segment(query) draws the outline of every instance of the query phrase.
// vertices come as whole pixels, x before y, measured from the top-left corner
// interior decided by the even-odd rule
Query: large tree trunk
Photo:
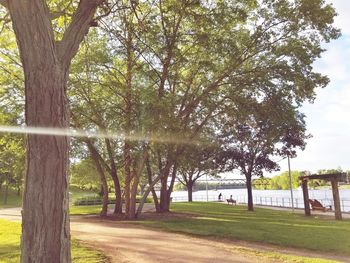
[[[253,201],[252,188],[251,176],[247,175],[246,178],[246,183],[248,198],[248,211],[254,211],[253,205]]]
[[[9,10],[20,53],[21,61],[24,69],[25,83],[25,109],[26,125],[34,127],[69,128],[67,100],[65,92],[69,66],[72,59],[79,49],[79,45],[88,31],[90,23],[98,6],[102,0],[81,1],[73,17],[60,42],[56,42],[51,21],[51,15],[46,2],[42,0],[20,1],[9,0],[5,5]],[[70,236],[68,210],[68,153],[69,139],[63,136],[41,135],[27,135],[27,163],[25,181],[22,217],[21,262],[26,263],[64,263],[71,262],[70,249]]]
[[[68,211],[68,150],[69,142],[67,137],[59,136],[28,135],[27,142],[27,171],[25,179],[22,219],[22,241],[21,245],[22,251],[21,258],[22,262],[70,262],[70,235]],[[56,127],[61,128],[68,127],[68,122],[65,89],[67,73],[56,65],[47,64],[31,72],[26,72],[26,125],[33,127]]]

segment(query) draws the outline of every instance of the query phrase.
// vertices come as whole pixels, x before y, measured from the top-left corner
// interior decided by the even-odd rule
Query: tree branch
[[[89,29],[97,8],[104,0],[80,0],[77,10],[73,16],[70,24],[66,30],[61,41],[57,45],[58,52],[60,59],[64,66],[68,67],[72,59],[76,54],[78,52],[79,46],[82,41],[87,33]]]
[[[5,6],[3,7],[8,8],[8,0],[0,0],[0,5]]]

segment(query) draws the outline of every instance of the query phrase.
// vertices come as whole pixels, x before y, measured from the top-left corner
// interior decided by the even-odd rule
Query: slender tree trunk
[[[136,216],[137,218],[139,214],[141,214],[144,204],[148,196],[151,191],[151,189],[153,189],[155,184],[160,180],[160,176],[158,176],[149,186],[145,192],[141,200],[140,199],[140,203],[137,210]],[[158,210],[157,212],[159,212]]]
[[[106,146],[111,165],[110,174],[112,178],[114,184],[115,194],[115,203],[114,214],[122,214],[122,207],[123,203],[121,193],[121,189],[119,179],[117,174],[117,170],[115,161],[110,140],[106,138],[105,141]]]
[[[97,170],[100,177],[101,186],[102,188],[101,190],[103,199],[102,200],[102,208],[100,214],[100,216],[105,217],[107,216],[108,208],[108,202],[109,204],[108,195],[108,186],[105,174],[102,166],[99,160],[98,154],[96,150],[93,146],[90,140],[87,140],[88,147],[92,158],[95,164],[95,166]]]
[[[252,186],[251,179],[251,175],[246,175],[246,182],[248,198],[248,211],[254,211],[253,204]]]
[[[130,205],[130,209],[128,218],[130,219],[134,219],[137,217],[136,208],[136,199],[137,191],[139,184],[139,179],[143,171],[144,167],[144,165],[148,156],[147,147],[144,147],[142,156],[138,161],[134,160],[133,167],[133,181],[131,189]]]
[[[4,201],[4,205],[7,205],[8,195],[8,183],[7,183],[5,188]]]
[[[153,174],[152,171],[150,164],[149,158],[147,155],[146,164],[147,174],[149,187],[152,194],[153,199],[156,211],[156,212],[160,212],[160,210],[158,198],[156,193],[154,189],[154,185],[152,181]],[[149,194],[147,194],[146,199],[148,195]]]
[[[127,61],[126,84],[126,90],[125,103],[126,101],[125,110],[125,131],[127,135],[129,135],[132,127],[132,112],[133,108],[132,103],[132,80],[134,57],[133,47],[132,28],[131,24],[130,17],[124,17],[127,29],[127,37],[126,41],[127,55]],[[124,161],[125,183],[125,212],[127,216],[130,214],[130,205],[131,199],[130,201],[132,189],[131,184],[132,177],[131,173],[132,159],[131,153],[132,149],[130,142],[126,138],[124,146]]]
[[[192,181],[188,181],[186,187],[187,185],[188,197],[188,202],[192,202],[193,200],[193,183]]]
[[[115,194],[115,203],[114,214],[122,214],[122,208],[123,204],[121,188],[119,180],[116,174],[111,173],[112,179],[113,179]]]
[[[130,202],[131,178],[131,165],[130,146],[127,140],[124,145],[124,164],[125,184],[124,188],[125,204],[125,214],[127,215],[129,214],[130,206],[129,207]]]
[[[137,189],[139,182],[139,177],[137,173],[136,169],[133,169],[133,180],[130,193],[130,199],[129,210],[128,219],[135,219],[136,217],[136,201]]]

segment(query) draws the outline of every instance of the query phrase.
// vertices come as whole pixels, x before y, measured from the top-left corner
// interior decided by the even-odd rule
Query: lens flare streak
[[[123,132],[114,131],[98,130],[87,130],[72,128],[64,128],[42,127],[15,126],[4,126],[0,125],[0,133],[13,133],[18,134],[37,135],[58,136],[62,136],[82,138],[86,137],[89,138],[115,139],[135,141],[154,142],[160,143],[183,144],[198,144],[194,140],[182,138],[178,138],[178,136],[169,134],[162,135],[158,134],[151,135],[135,134],[127,135]]]

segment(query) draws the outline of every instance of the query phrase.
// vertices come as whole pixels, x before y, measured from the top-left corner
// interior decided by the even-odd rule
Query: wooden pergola
[[[330,181],[332,186],[333,199],[334,203],[335,218],[338,220],[342,220],[342,216],[340,204],[340,199],[339,195],[338,182],[341,181],[345,180],[346,176],[346,174],[342,173],[335,173],[333,174],[309,175],[310,176],[300,176],[299,178],[302,182],[303,197],[304,201],[305,216],[310,216],[311,214],[309,202],[308,183],[309,180],[319,179],[323,180]]]

